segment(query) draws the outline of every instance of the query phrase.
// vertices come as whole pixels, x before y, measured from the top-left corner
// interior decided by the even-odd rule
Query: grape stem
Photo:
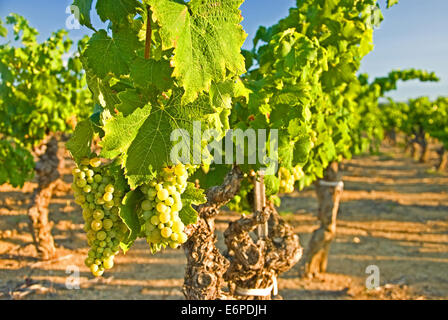
[[[147,25],[146,32],[145,51],[145,59],[149,59],[150,58],[151,44],[152,29],[151,28],[151,17],[152,15],[151,10],[149,4],[147,7]]]

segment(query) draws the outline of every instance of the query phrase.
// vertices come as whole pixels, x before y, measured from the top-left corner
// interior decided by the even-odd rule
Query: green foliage
[[[2,140],[2,152],[0,156],[0,163],[8,163],[8,170],[1,173],[0,184],[8,182],[15,186],[21,186],[33,176],[34,163],[30,152],[49,134],[57,132],[70,133],[78,119],[87,117],[92,101],[90,93],[87,89],[84,75],[81,69],[78,55],[69,56],[65,64],[63,59],[69,54],[72,43],[65,31],[61,30],[54,33],[44,42],[38,43],[36,39],[38,32],[30,26],[26,19],[16,14],[11,14],[6,19],[6,23],[12,26],[14,40],[21,44],[14,45],[9,41],[0,46],[0,117],[2,121],[0,125],[0,136]],[[0,36],[6,36],[7,29],[0,23]],[[84,40],[77,45],[81,48],[84,44]]]
[[[383,104],[380,106],[383,124],[385,130],[394,130],[402,132],[411,138],[422,138],[427,134],[432,137],[437,139],[443,144],[445,149],[448,150],[448,97],[440,97],[433,101],[426,97],[421,97],[416,99],[410,99],[407,103],[401,102],[396,102],[390,99],[388,103]]]
[[[13,142],[5,140],[0,140],[0,185],[7,183],[11,184],[14,187],[22,187],[25,182],[32,179],[34,175],[34,162],[33,157],[28,150],[22,147],[18,141]]]
[[[246,36],[240,24],[242,17],[238,9],[244,0],[224,0],[217,2],[213,0],[193,0],[188,3],[170,0],[147,0],[143,2],[150,4],[153,16],[160,28],[161,45],[163,50],[175,49],[171,59],[174,66],[173,76],[177,78],[185,91],[183,102],[192,102],[202,91],[209,91],[212,82],[221,82],[227,80],[227,73],[238,75],[245,72],[244,58],[241,54],[241,48]]]
[[[246,36],[241,26],[240,0],[209,1],[193,0],[186,3],[171,0],[151,1],[119,0],[121,1],[99,0],[96,5],[96,12],[103,22],[109,22],[110,30],[96,30],[91,24],[91,1],[76,0],[74,4],[81,8],[80,23],[96,31],[89,39],[80,59],[87,76],[87,83],[93,94],[97,107],[90,119],[79,123],[72,138],[66,145],[78,163],[91,154],[92,140],[99,137],[102,157],[121,163],[122,171],[115,174],[122,177],[130,191],[125,196],[121,212],[121,217],[129,230],[130,238],[120,246],[127,250],[145,225],[148,217],[140,219],[135,215],[136,208],[141,211],[150,204],[143,199],[153,199],[155,194],[148,195],[149,183],[158,177],[164,177],[163,172],[173,170],[170,154],[177,141],[171,141],[170,136],[173,130],[179,129],[187,143],[193,143],[193,121],[201,121],[201,131],[211,128],[217,129],[222,138],[229,125],[229,116],[233,98],[247,96],[247,90],[237,76],[245,72],[244,58],[240,50]],[[206,201],[203,190],[195,188],[192,183],[188,183],[182,195],[182,208],[179,213],[179,217],[185,225],[197,222],[197,212],[192,207]],[[165,181],[168,187],[174,181]],[[155,238],[149,242],[157,243]]]
[[[387,77],[381,77],[375,79],[369,84],[367,75],[360,75],[358,83],[353,83],[350,90],[357,105],[351,125],[355,129],[352,133],[352,154],[358,154],[369,151],[377,151],[380,143],[383,139],[384,135],[384,131],[388,131],[394,127],[398,128],[406,123],[411,123],[403,120],[409,116],[400,112],[399,109],[391,108],[386,109],[379,106],[379,99],[385,96],[387,92],[396,89],[399,81],[403,81],[418,80],[422,82],[430,81],[433,82],[439,80],[435,74],[420,70],[410,69],[406,70],[395,70],[390,72]],[[406,131],[402,127],[401,130]]]
[[[256,65],[244,77],[244,82],[251,91],[248,103],[240,103],[233,114],[231,127],[269,128],[279,130],[279,166],[291,170],[297,166],[302,167],[305,174],[299,179],[298,187],[302,188],[312,183],[315,179],[323,177],[324,169],[332,162],[351,157],[352,132],[360,129],[353,126],[353,120],[356,116],[355,94],[350,89],[358,83],[357,74],[362,58],[372,50],[373,28],[371,21],[382,17],[378,10],[372,10],[377,5],[376,1],[324,1],[298,0],[296,8],[291,8],[288,16],[269,28],[260,27],[254,40],[254,49],[249,53],[245,53],[252,61],[250,65]]]
[[[198,218],[196,210],[193,209],[192,205],[199,205],[205,203],[206,199],[202,189],[197,189],[194,184],[189,182],[185,191],[182,195],[183,208],[179,213],[180,218],[185,225],[196,223]]]

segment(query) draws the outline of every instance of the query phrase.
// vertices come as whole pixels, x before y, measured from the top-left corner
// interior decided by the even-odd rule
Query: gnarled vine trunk
[[[39,159],[35,168],[38,186],[33,193],[32,198],[31,205],[28,211],[28,215],[31,222],[31,230],[34,242],[38,252],[42,259],[46,260],[54,257],[56,252],[53,238],[51,234],[52,225],[49,221],[49,205],[54,192],[59,188],[61,184],[59,170],[62,165],[62,161],[65,150],[58,148],[58,140],[55,136],[51,136],[48,141],[44,144],[43,153],[39,155]]]
[[[211,188],[207,193],[207,202],[197,208],[199,215],[199,222],[187,228],[188,240],[183,246],[187,259],[187,264],[183,289],[183,293],[187,299],[202,300],[227,299],[249,299],[254,298],[267,299],[271,297],[270,293],[261,297],[240,295],[237,287],[256,289],[269,287],[280,273],[290,269],[301,258],[302,252],[298,237],[293,231],[278,215],[273,205],[266,206],[256,212],[252,218],[243,218],[231,223],[224,234],[230,261],[223,256],[215,245],[216,241],[214,220],[219,213],[219,209],[229,201],[238,193],[243,176],[239,167],[235,166],[227,176],[224,182],[221,186]],[[267,234],[265,238],[253,241],[254,230],[269,220]],[[229,293],[222,291],[226,281],[228,281],[230,289]]]
[[[228,248],[230,257],[230,265],[224,277],[229,283],[230,293],[241,300],[269,300],[276,294],[277,286],[277,278],[280,274],[289,270],[302,258],[302,249],[300,245],[298,236],[294,233],[293,229],[280,218],[273,204],[269,204],[249,218],[242,218],[230,224],[224,235],[226,244]],[[258,227],[263,224],[268,221],[268,234],[264,237],[260,237],[255,232]]]
[[[223,294],[222,289],[224,282],[223,276],[229,266],[229,262],[219,251],[215,245],[216,241],[214,220],[219,213],[219,209],[228,202],[238,193],[243,176],[239,167],[234,166],[230,173],[227,175],[222,185],[210,189],[207,193],[207,203],[201,205],[197,208],[199,216],[198,223],[188,227],[186,231],[189,237],[188,241],[183,246],[187,259],[187,264],[183,288],[183,292],[186,298],[192,300],[214,300],[222,298]]]
[[[328,260],[328,256],[331,243],[335,237],[336,233],[336,222],[339,205],[343,190],[341,181],[342,175],[337,162],[332,162],[327,168],[323,179],[318,180],[315,184],[318,203],[318,218],[320,221],[320,225],[318,229],[314,231],[310,240],[300,267],[300,275],[306,277],[312,277],[320,273],[326,272]]]

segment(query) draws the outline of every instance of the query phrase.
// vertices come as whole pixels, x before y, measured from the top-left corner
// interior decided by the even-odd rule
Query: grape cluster
[[[278,174],[280,181],[280,192],[283,193],[290,193],[294,191],[294,186],[296,181],[300,180],[304,176],[304,172],[300,166],[295,166],[297,167],[293,167],[292,172],[288,170],[288,169],[284,167],[280,167],[278,173]]]
[[[153,253],[157,252],[168,245],[172,248],[176,248],[187,241],[187,236],[184,232],[184,225],[179,216],[179,212],[182,208],[182,203],[181,196],[187,186],[188,173],[185,165],[181,164],[164,168],[155,179],[140,187],[145,196],[145,200],[142,201],[139,216],[142,227],[142,234],[146,239]]]
[[[100,158],[86,158],[81,160],[81,165],[74,168],[72,172],[74,179],[72,186],[75,196],[75,200],[83,209],[82,213],[85,223],[84,229],[87,233],[88,244],[90,247],[85,263],[90,269],[94,276],[101,276],[106,269],[111,269],[114,264],[114,256],[119,253],[119,244],[125,237],[128,230],[119,215],[121,202],[124,195],[124,190],[116,190],[114,178],[111,175],[108,166],[102,164]]]

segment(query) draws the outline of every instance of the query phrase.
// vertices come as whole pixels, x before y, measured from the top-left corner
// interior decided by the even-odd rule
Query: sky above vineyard
[[[448,20],[446,16],[448,9],[448,0],[401,0],[399,4],[388,10],[383,10],[385,20],[375,34],[375,49],[363,60],[361,71],[367,73],[372,77],[387,75],[390,70],[399,68],[404,69],[411,67],[435,71],[442,80],[438,83],[421,83],[414,81],[400,84],[399,89],[389,95],[396,99],[403,100],[424,95],[434,98],[440,95],[448,96]],[[14,12],[22,15],[29,19],[32,25],[39,30],[41,40],[47,37],[54,30],[66,27],[67,14],[65,9],[73,2],[70,0],[0,0],[0,17],[3,18],[10,13]],[[241,8],[244,19],[243,25],[248,35],[244,48],[251,49],[252,39],[259,25],[269,26],[288,14],[288,9],[295,4],[295,0],[246,0]],[[84,27],[79,30],[70,30],[71,39],[77,40],[89,33]],[[94,25],[99,26],[101,22],[94,18]]]

